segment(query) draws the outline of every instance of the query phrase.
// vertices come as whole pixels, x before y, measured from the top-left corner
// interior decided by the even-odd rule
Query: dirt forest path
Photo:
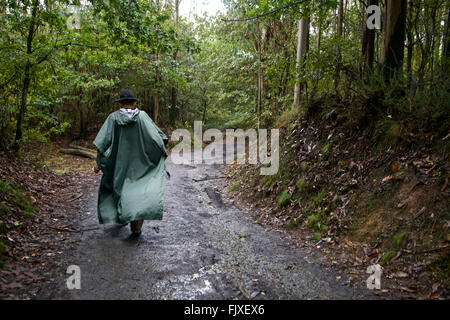
[[[291,299],[367,299],[374,298],[367,289],[346,287],[335,280],[336,274],[332,270],[310,261],[305,250],[295,246],[287,234],[278,230],[269,230],[254,221],[251,216],[222,201],[221,191],[214,185],[224,174],[219,165],[174,165],[169,158],[165,161],[172,177],[164,186],[164,216],[162,221],[145,221],[140,239],[130,238],[129,226],[123,227],[111,224],[99,225],[96,214],[97,189],[100,176],[96,175],[87,187],[78,228],[82,231],[77,249],[68,256],[67,263],[77,265],[81,268],[81,290],[67,290],[64,276],[57,282],[60,287],[57,295],[49,298],[78,299]]]

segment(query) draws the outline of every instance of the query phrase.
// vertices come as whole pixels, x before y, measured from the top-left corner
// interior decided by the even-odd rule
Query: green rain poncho
[[[136,220],[161,220],[163,215],[163,187],[162,183],[164,172],[168,173],[165,167],[165,160],[167,156],[165,146],[168,140],[164,133],[158,128],[146,112],[140,111],[132,118],[117,111],[110,114],[100,130],[93,143],[98,148],[97,164],[103,174],[100,184],[98,198],[98,218],[100,223],[116,222],[121,224]]]

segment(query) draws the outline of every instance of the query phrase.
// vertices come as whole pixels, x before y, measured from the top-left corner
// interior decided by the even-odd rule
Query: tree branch
[[[308,1],[309,0],[300,0],[302,1],[297,1],[293,3],[288,4],[283,7],[279,8],[276,8],[268,12],[258,15],[246,18],[232,19],[221,19],[222,21],[227,22],[238,22],[254,20],[263,17],[285,10],[291,7],[293,7],[299,5]]]

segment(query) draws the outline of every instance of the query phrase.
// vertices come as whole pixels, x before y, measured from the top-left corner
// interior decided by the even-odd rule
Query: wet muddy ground
[[[44,298],[61,299],[370,299],[375,298],[368,289],[350,287],[336,281],[335,271],[314,261],[303,248],[296,247],[287,233],[257,224],[248,212],[223,202],[221,190],[217,186],[218,179],[225,177],[219,165],[174,165],[169,158],[165,161],[172,177],[164,183],[164,216],[162,221],[144,221],[142,236],[133,239],[128,225],[123,227],[113,224],[99,225],[96,212],[97,190],[100,176],[96,176],[86,188],[82,209],[77,220],[79,230],[83,230],[79,235],[77,249],[66,256],[67,265],[78,265],[81,271],[81,289],[67,290],[65,279],[70,275],[62,274],[55,277],[52,286],[57,286]]]

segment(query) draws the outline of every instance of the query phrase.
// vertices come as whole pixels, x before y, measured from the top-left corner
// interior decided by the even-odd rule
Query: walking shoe
[[[137,220],[135,221],[131,221],[130,226],[131,230],[134,235],[140,235],[141,233],[143,222],[143,220]]]

